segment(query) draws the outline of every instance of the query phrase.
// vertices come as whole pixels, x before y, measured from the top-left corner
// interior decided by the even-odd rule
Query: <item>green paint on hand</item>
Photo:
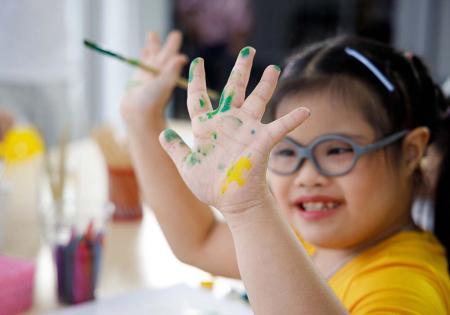
[[[192,62],[191,62],[189,70],[188,82],[192,82],[194,74],[194,71],[196,66],[199,62],[200,61],[200,57],[195,58]]]
[[[212,119],[214,116],[218,114],[221,108],[220,106],[213,111],[206,113],[206,115],[208,119]]]
[[[217,140],[218,136],[217,132],[212,132],[211,136],[212,140]]]
[[[184,160],[188,165],[193,166],[197,164],[200,164],[201,162],[200,158],[196,152],[191,152],[186,156]]]
[[[225,90],[223,90],[220,97],[219,104],[219,106],[220,108],[223,103],[224,98]]]
[[[203,116],[199,116],[198,119],[200,122],[204,122],[209,118],[204,116]]]
[[[234,96],[234,92],[231,92],[225,99],[224,103],[222,105],[221,112],[225,112],[229,110],[230,110],[232,101],[233,101]]]
[[[250,47],[246,46],[248,47],[244,47],[240,52],[240,56],[244,58],[248,57],[250,53]]]
[[[251,132],[252,136],[253,135],[256,133],[255,129],[252,129]]]
[[[221,95],[219,102],[219,106],[214,110],[210,112],[206,113],[207,118],[210,119],[211,119],[220,112],[225,112],[229,110],[230,110],[232,101],[234,97],[234,91],[232,91],[229,95],[225,97],[225,90],[224,90]]]
[[[277,71],[281,72],[281,68],[277,65],[273,65],[273,66]]]
[[[180,137],[174,130],[170,129],[165,129],[164,132],[164,137],[166,141],[166,142],[170,142],[176,139],[181,139]]]
[[[204,108],[205,104],[205,101],[202,96],[199,100],[200,108]]]

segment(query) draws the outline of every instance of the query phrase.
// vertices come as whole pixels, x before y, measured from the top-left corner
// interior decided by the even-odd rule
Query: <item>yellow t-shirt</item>
[[[450,314],[450,280],[447,270],[447,263],[445,255],[445,250],[435,237],[431,233],[418,231],[404,231],[393,236],[356,256],[333,275],[328,282],[335,293],[351,314],[428,314],[433,315]]]

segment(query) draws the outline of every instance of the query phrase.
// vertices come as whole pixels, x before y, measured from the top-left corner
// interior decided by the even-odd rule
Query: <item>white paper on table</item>
[[[240,301],[222,298],[222,299],[217,298],[208,291],[201,289],[196,289],[184,284],[181,284],[162,289],[144,289],[116,297],[82,304],[75,306],[69,307],[46,314],[53,315],[79,315],[83,314],[100,315],[112,315],[119,314],[136,315],[140,314],[153,315],[251,315],[253,314],[249,306]]]

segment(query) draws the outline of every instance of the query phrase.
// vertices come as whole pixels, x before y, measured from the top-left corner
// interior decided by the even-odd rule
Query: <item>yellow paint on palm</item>
[[[244,170],[250,170],[252,166],[251,160],[247,157],[242,157],[228,169],[227,173],[226,178],[221,188],[221,194],[224,194],[227,190],[229,186],[232,182],[236,182],[239,186],[243,186],[245,183],[245,179],[243,175]]]

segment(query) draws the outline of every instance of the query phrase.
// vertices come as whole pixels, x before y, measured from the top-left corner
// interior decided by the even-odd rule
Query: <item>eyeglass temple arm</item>
[[[408,130],[404,130],[393,134],[379,141],[362,147],[358,147],[359,151],[359,154],[365,154],[379,149],[398,140],[404,136],[410,131]]]

